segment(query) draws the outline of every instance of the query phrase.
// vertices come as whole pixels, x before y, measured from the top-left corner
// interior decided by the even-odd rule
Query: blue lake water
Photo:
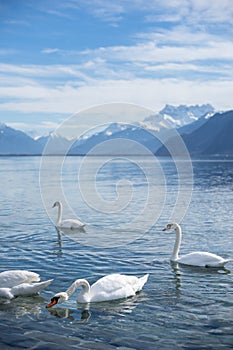
[[[173,233],[162,233],[162,229],[172,217],[176,217],[174,207],[182,221],[183,238],[180,255],[197,250],[209,251],[227,258],[233,258],[233,161],[193,160],[193,184],[189,173],[185,173],[186,166],[183,167],[182,184],[179,184],[180,175],[175,164],[170,160],[162,159],[152,166],[151,159],[135,159],[129,163],[127,159],[89,159],[80,176],[79,171],[83,161],[82,157],[68,157],[62,164],[60,185],[55,174],[60,157],[49,158],[42,171],[41,159],[37,157],[1,157],[0,162],[1,185],[0,190],[0,227],[1,271],[9,269],[27,269],[40,273],[42,280],[55,279],[39,296],[19,297],[9,302],[0,298],[0,349],[104,349],[108,350],[157,349],[233,349],[233,262],[228,263],[227,269],[204,269],[170,265],[169,261],[175,238]],[[75,294],[65,303],[51,309],[45,309],[46,304],[55,293],[66,290],[76,278],[86,278],[91,284],[102,276],[113,272],[137,275],[150,274],[148,282],[137,296],[126,300],[92,304],[88,310],[77,304]],[[58,234],[53,225],[58,214],[51,204],[64,196],[66,201],[64,208],[64,217],[75,215],[87,223],[86,232],[69,232]],[[177,206],[176,201],[179,194],[181,203]]]

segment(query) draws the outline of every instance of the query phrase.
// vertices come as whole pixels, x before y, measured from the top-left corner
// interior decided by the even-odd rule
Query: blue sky
[[[48,0],[0,0],[0,121],[22,130],[31,130],[36,129],[45,132],[55,128],[70,115],[93,106],[114,102],[138,104],[157,112],[166,104],[184,104],[188,105],[210,103],[218,110],[232,109],[233,81],[233,11],[232,0],[149,0],[68,0],[64,1]]]

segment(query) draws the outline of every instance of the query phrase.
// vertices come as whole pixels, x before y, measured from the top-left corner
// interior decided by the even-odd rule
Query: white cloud
[[[90,81],[91,79],[86,73],[85,75],[85,70],[91,66],[86,66],[86,63],[78,65],[35,65],[31,64],[25,65],[15,65],[0,63],[0,72],[2,79],[2,85],[4,81],[4,87],[8,86],[14,83],[17,79],[20,81],[20,79],[25,81],[25,83],[29,83],[32,85],[37,85],[36,81],[32,79],[40,79],[38,80],[47,79],[46,82],[48,85],[50,77],[51,78],[55,79],[56,82],[62,79],[66,79],[77,78],[81,81]]]
[[[42,53],[47,54],[51,54],[58,53],[61,51],[57,48],[45,48],[47,49],[43,49],[42,52]]]
[[[43,121],[39,123],[32,120],[26,123],[24,122],[7,122],[7,126],[8,126],[14,129],[22,131],[26,133],[30,136],[34,138],[37,138],[43,135],[47,135],[49,132],[53,131],[59,127],[60,123],[51,121]],[[63,121],[62,119],[61,122]]]
[[[43,113],[47,114],[56,113],[72,114],[95,105],[117,102],[126,103],[132,103],[144,106],[153,110],[157,111],[162,108],[164,104],[168,103],[177,105],[180,104],[193,104],[210,103],[219,109],[227,109],[232,108],[232,98],[233,84],[232,80],[206,82],[181,80],[175,79],[163,79],[159,80],[147,79],[134,79],[129,81],[123,80],[100,80],[91,85],[87,85],[77,88],[70,86],[64,86],[59,88],[38,87],[38,90],[34,91],[28,87],[22,87],[11,91],[12,101],[0,104],[0,111],[12,111],[24,113]],[[15,97],[23,99],[14,100]]]
[[[11,49],[0,49],[0,55],[2,56],[16,54],[17,52],[17,50]]]
[[[221,36],[210,34],[203,31],[191,31],[188,27],[182,26],[177,26],[169,30],[158,30],[147,33],[138,33],[135,38],[139,40],[135,45],[127,46],[123,46],[101,47],[95,50],[87,50],[83,52],[83,55],[102,58],[108,61],[118,61],[116,60],[132,62],[178,62],[189,62],[195,60],[229,60],[233,61],[232,53],[233,51],[233,43],[231,39],[224,38]]]
[[[166,63],[162,64],[158,64],[154,65],[148,64],[142,64],[144,70],[150,72],[155,72],[160,73],[164,71],[172,73],[177,74],[177,71],[181,76],[182,72],[189,72],[189,74],[193,72],[196,73],[208,73],[208,74],[217,76],[217,75],[221,76],[225,76],[229,78],[233,78],[233,76],[232,65],[228,64],[222,64],[218,66],[214,62],[213,64],[203,65],[199,64],[198,66],[194,64],[184,63]]]
[[[82,51],[69,51],[54,49],[49,49],[50,52],[55,52],[65,56],[73,57],[76,60],[81,60],[83,64],[72,66],[72,72],[79,70],[88,69],[98,72],[107,68],[111,64],[119,65],[131,63],[133,68],[133,64],[141,62],[159,63],[176,62],[180,62],[185,63],[193,61],[216,60],[226,60],[233,61],[232,53],[233,51],[233,43],[231,39],[224,38],[220,35],[209,34],[204,31],[191,31],[188,27],[182,26],[177,26],[170,30],[159,30],[148,33],[138,33],[134,36],[137,41],[134,45],[124,46],[126,45],[116,46],[100,47],[96,49],[89,49]],[[55,66],[56,71],[62,67]]]
[[[204,27],[210,24],[216,24],[216,23],[225,25],[228,23],[230,27],[232,22],[233,16],[233,9],[231,0],[223,0],[219,1],[213,0],[168,0],[164,1],[158,0],[153,0],[146,2],[143,0],[133,1],[132,2],[137,9],[137,10],[141,9],[145,13],[149,14],[150,21],[153,21],[153,16],[156,21],[179,22],[184,23],[191,26],[194,25],[200,25]]]
[[[158,0],[152,0],[148,1],[142,0],[68,0],[64,2],[56,1],[49,1],[43,0],[36,5],[39,11],[43,11],[52,16],[67,17],[74,20],[80,11],[84,11],[101,21],[107,22],[111,25],[117,25],[130,14],[135,13],[140,13],[141,18],[152,23],[165,22],[175,23],[180,22],[190,26],[200,26],[203,28],[211,24],[216,24],[228,25],[228,30],[232,31],[233,11],[232,0],[168,0],[164,1]]]
[[[228,59],[232,60],[233,43],[229,41],[221,42],[209,42],[204,45],[197,46],[197,45],[188,44],[188,40],[183,46],[175,46],[171,44],[163,45],[164,46],[157,45],[151,41],[147,43],[141,43],[134,46],[122,46],[108,47],[104,49],[102,48],[93,51],[85,52],[89,55],[95,55],[109,61],[113,60],[118,61],[116,60],[131,62],[167,62],[171,61],[188,62],[196,60],[218,59],[216,60],[224,59]]]
[[[124,18],[128,13],[139,12],[145,17],[145,21],[150,16],[156,20],[171,22],[180,21],[190,25],[199,24],[203,26],[207,25],[210,23],[221,23],[225,25],[227,22],[231,26],[233,18],[233,11],[232,0],[223,0],[219,1],[213,0],[168,0],[164,1],[158,0],[152,0],[148,1],[142,0],[118,0],[109,2],[109,0],[87,0],[83,1],[77,0],[67,1],[75,5],[77,10],[80,3],[85,4],[86,9],[95,16],[102,20],[112,22],[118,22]]]
[[[75,62],[75,64],[5,64],[0,64],[0,111],[5,112],[56,114],[68,115],[95,105],[114,102],[135,103],[157,111],[166,103],[175,104],[191,104],[210,103],[220,109],[227,109],[232,108],[232,98],[233,84],[232,80],[233,52],[232,32],[233,8],[231,0],[162,0],[121,0],[117,1],[101,0],[68,0],[64,2],[40,2],[40,10],[45,11],[52,16],[60,16],[63,11],[71,11],[64,16],[70,16],[77,11],[84,11],[112,25],[117,25],[127,15],[140,14],[140,22],[137,28],[143,28],[141,32],[133,33],[129,40],[131,45],[121,45],[100,47],[83,51],[77,49],[67,50],[57,47],[45,47],[41,52],[45,61],[50,54],[50,59],[61,59],[61,62]],[[16,51],[10,50],[0,50],[0,55],[6,55]],[[160,22],[170,22],[169,30],[162,26]],[[44,123],[42,127],[50,127],[55,126]]]
[[[5,23],[7,24],[14,25],[19,26],[17,25],[22,26],[30,26],[30,23],[28,21],[22,20],[6,20]]]

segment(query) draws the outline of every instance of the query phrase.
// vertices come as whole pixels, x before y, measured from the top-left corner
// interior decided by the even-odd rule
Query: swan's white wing
[[[39,273],[38,275],[37,273],[25,270],[8,270],[10,271],[5,271],[0,273],[0,287],[3,288],[11,288],[18,285],[22,283],[31,282],[36,282],[40,281]]]
[[[105,301],[118,299],[125,298],[135,295],[136,292],[140,290],[146,281],[148,277],[148,275],[146,279],[143,283],[140,279],[135,276],[129,276],[118,274],[113,274],[104,277],[100,279],[95,283],[91,287],[90,296],[90,300],[95,302],[100,301]]]
[[[68,219],[62,221],[61,222],[58,226],[58,227],[69,228],[77,228],[84,227],[85,225],[85,224],[78,220]]]
[[[150,274],[147,274],[139,278],[137,278],[137,281],[135,285],[134,286],[135,291],[137,292],[141,291],[141,290],[146,282],[147,282],[149,275]]]
[[[225,266],[223,265],[228,261],[219,256],[218,255],[206,252],[194,252],[183,256],[177,260],[179,263],[186,264],[192,266],[207,267],[216,267]]]
[[[40,292],[49,285],[52,281],[53,280],[47,280],[47,281],[35,283],[24,283],[19,285],[12,288],[11,287],[11,292],[14,297],[19,296],[25,296],[32,295],[36,294]]]

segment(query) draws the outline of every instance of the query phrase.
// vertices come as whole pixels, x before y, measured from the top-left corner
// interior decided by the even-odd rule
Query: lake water
[[[181,176],[173,161],[164,159],[153,162],[149,159],[135,159],[130,161],[119,158],[111,160],[90,158],[83,166],[83,157],[69,157],[62,163],[61,184],[55,174],[60,166],[58,157],[51,158],[42,165],[40,157],[1,157],[0,162],[1,181],[0,194],[0,225],[1,271],[9,269],[27,269],[40,273],[42,280],[54,278],[53,283],[37,296],[19,297],[11,301],[0,299],[0,349],[95,349],[117,350],[148,349],[233,349],[233,262],[228,263],[227,269],[204,269],[170,265],[169,261],[175,238],[173,233],[162,233],[162,229],[172,217],[182,220],[183,237],[180,254],[197,250],[209,251],[227,258],[233,257],[233,206],[233,161],[193,161],[193,181],[184,163]],[[76,278],[86,278],[91,284],[102,276],[113,272],[137,275],[150,274],[148,282],[137,296],[126,300],[92,304],[88,310],[77,304],[75,294],[65,303],[48,310],[44,307],[55,293],[66,290]],[[57,213],[52,207],[53,202],[64,197],[64,218],[74,214],[87,223],[85,232],[67,232],[59,235],[53,226]]]

